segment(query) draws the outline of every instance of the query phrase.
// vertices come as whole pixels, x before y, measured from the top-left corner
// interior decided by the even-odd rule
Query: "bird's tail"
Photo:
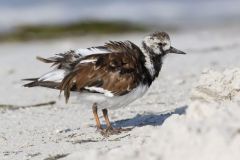
[[[47,81],[39,81],[39,78],[32,78],[28,79],[23,79],[23,81],[32,81],[23,85],[25,87],[29,87],[29,88],[38,86],[43,87],[55,89],[59,89],[60,84],[59,82]]]
[[[25,87],[34,87],[38,86],[50,88],[58,89],[60,88],[60,84],[66,75],[71,71],[72,67],[72,66],[81,56],[77,54],[73,51],[69,51],[69,52],[57,54],[56,56],[48,58],[37,57],[37,59],[45,63],[52,63],[52,66],[55,66],[55,69],[43,75],[38,78],[36,78],[22,79],[25,81],[30,81],[30,82],[23,85]]]
[[[38,86],[38,78],[30,78],[28,79],[23,79],[23,81],[32,81],[29,83],[27,83],[22,86],[27,87],[33,87]]]

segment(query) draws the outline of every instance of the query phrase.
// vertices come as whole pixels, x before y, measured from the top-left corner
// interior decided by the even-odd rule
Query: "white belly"
[[[73,94],[76,99],[76,103],[80,104],[89,105],[91,106],[93,103],[97,103],[98,104],[98,108],[101,109],[107,108],[116,109],[120,107],[125,107],[132,102],[141,97],[144,95],[149,87],[146,85],[140,85],[127,94],[120,96],[107,97],[107,96],[103,94],[93,93],[78,93],[76,92]]]

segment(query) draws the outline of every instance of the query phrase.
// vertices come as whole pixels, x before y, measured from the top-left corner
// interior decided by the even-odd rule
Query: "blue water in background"
[[[183,25],[187,26],[196,25],[194,26],[200,25],[223,24],[227,22],[240,22],[240,0],[159,0],[161,1],[153,0],[123,0],[119,1],[115,0],[0,0],[0,31],[11,29],[16,26],[28,24],[45,24],[68,23],[81,20],[121,20],[151,24],[158,25]]]

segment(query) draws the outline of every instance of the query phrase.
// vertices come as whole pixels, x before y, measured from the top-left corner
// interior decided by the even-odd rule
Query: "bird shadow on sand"
[[[161,113],[157,114],[151,113],[146,113],[141,115],[139,114],[132,118],[121,120],[113,122],[113,126],[118,128],[119,127],[130,127],[130,128],[146,126],[146,125],[157,126],[162,125],[166,119],[175,114],[180,115],[182,115],[186,113],[186,110],[188,106],[183,106],[178,108],[177,108],[171,112],[167,113]]]

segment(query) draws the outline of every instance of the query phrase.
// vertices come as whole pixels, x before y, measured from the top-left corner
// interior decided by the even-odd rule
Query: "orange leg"
[[[103,114],[107,127],[107,129],[112,129],[112,126],[108,116],[108,110],[106,109],[104,109],[102,110]]]
[[[105,109],[102,110],[103,114],[107,127],[106,129],[103,129],[100,122],[97,111],[97,105],[95,102],[92,107],[93,112],[96,123],[97,129],[101,131],[99,132],[105,137],[107,137],[114,134],[119,134],[123,131],[129,131],[132,129],[130,128],[125,129],[119,128],[113,128],[109,119],[108,115],[108,111],[109,110]]]
[[[96,122],[97,129],[102,130],[102,128],[99,118],[97,111],[97,105],[95,102],[92,107],[93,114]]]
[[[119,134],[123,131],[129,131],[129,129],[115,128],[113,128],[109,119],[108,114],[108,110],[106,109],[104,109],[102,110],[103,114],[107,127],[103,132],[102,130],[102,135],[107,137],[111,135],[118,134]]]

